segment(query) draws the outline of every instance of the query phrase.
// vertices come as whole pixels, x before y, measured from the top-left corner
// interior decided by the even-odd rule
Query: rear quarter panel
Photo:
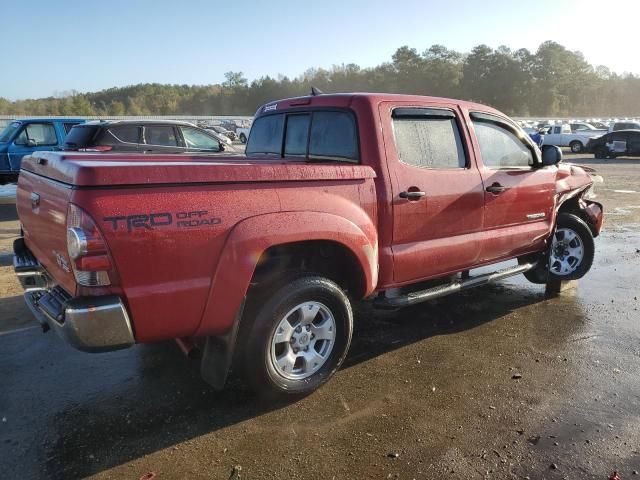
[[[314,235],[329,238],[336,235],[331,225],[324,225],[321,220],[307,226],[308,230],[299,232],[287,222],[265,224],[241,245],[227,242],[229,234],[240,222],[276,212],[305,212],[314,211],[346,217],[353,224],[367,224],[366,230],[375,245],[375,194],[372,178],[337,181],[322,181],[231,183],[185,186],[111,188],[74,191],[73,201],[89,212],[103,232],[118,271],[120,285],[133,319],[136,341],[143,342],[179,337],[222,333],[229,327],[247,289],[256,263],[263,250],[269,246],[269,239],[291,231],[298,233],[287,236],[290,242],[304,240]],[[147,216],[154,214],[158,224],[145,226],[151,221],[126,220],[133,215]],[[233,256],[235,268],[217,268],[228,256]]]

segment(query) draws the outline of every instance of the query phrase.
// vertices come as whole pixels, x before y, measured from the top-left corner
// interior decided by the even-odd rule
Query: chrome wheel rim
[[[576,271],[582,262],[584,255],[584,246],[582,241],[578,234],[573,230],[569,228],[558,228],[555,232],[551,250],[549,266],[551,273],[560,276],[566,276]]]
[[[580,144],[576,143],[574,143],[571,149],[573,153],[578,153],[580,152],[582,148]]]
[[[336,332],[336,324],[335,319],[328,307],[321,303],[313,301],[309,301],[300,304],[291,309],[279,322],[271,338],[269,358],[273,368],[279,375],[290,380],[303,380],[315,374],[327,361],[335,344]]]

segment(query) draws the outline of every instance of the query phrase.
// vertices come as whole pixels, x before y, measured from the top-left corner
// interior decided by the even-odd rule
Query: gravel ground
[[[200,380],[197,365],[184,358],[172,342],[139,346],[124,351],[92,355],[74,351],[52,334],[42,335],[22,303],[21,291],[11,272],[11,243],[19,231],[11,196],[0,193],[0,479],[66,479],[84,477],[100,479],[137,479],[152,471],[157,479],[279,479],[290,478],[345,479],[433,479],[530,478],[607,479],[615,469],[625,479],[640,469],[640,301],[640,161],[632,159],[597,160],[568,155],[566,160],[592,165],[605,180],[596,189],[607,214],[604,232],[598,240],[594,269],[572,290],[552,299],[545,298],[543,286],[530,285],[521,277],[395,312],[375,312],[367,302],[357,306],[354,340],[348,360],[332,381],[309,397],[288,405],[263,404],[247,393],[241,383],[233,380],[225,392],[214,392]]]

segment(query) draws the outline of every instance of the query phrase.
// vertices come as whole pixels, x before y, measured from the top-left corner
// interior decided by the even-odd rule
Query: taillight
[[[112,268],[105,241],[92,218],[81,208],[73,204],[69,204],[67,216],[67,247],[75,278],[78,284],[85,286],[106,286],[111,284],[109,273]]]

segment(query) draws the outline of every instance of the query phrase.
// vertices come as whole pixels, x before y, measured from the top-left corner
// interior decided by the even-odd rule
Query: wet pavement
[[[240,381],[233,379],[225,392],[215,392],[199,379],[198,365],[184,357],[173,343],[146,345],[106,354],[85,354],[71,349],[52,333],[43,335],[29,316],[10,268],[10,242],[19,229],[11,203],[0,198],[0,367],[0,479],[138,478],[153,471],[158,479],[377,478],[423,479],[526,478],[606,479],[616,469],[623,478],[639,478],[640,461],[640,161],[624,159],[597,161],[587,160],[605,179],[596,188],[608,214],[603,235],[598,239],[595,266],[576,288],[551,299],[544,297],[544,287],[532,285],[521,277],[394,312],[374,311],[367,302],[357,306],[355,336],[347,363],[327,385],[307,398],[288,405],[265,404],[248,393]]]

